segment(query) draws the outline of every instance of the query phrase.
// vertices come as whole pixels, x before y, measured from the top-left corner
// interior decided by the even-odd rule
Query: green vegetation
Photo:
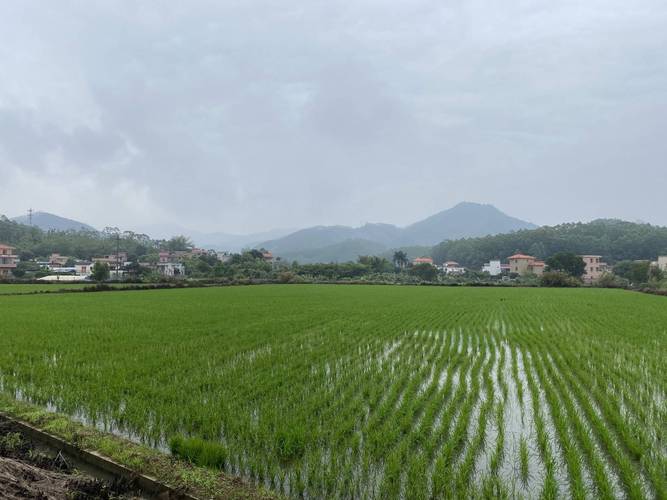
[[[144,255],[156,250],[161,243],[167,244],[169,242],[158,242],[150,239],[147,235],[135,233],[129,231],[121,232],[114,228],[109,228],[104,232],[88,231],[43,231],[38,228],[16,223],[0,215],[0,242],[16,246],[22,262],[40,256],[47,256],[53,253],[57,253],[82,259],[86,259],[96,255],[106,255],[115,252],[117,247],[129,253],[131,260],[136,256]]]
[[[451,260],[457,261],[466,266],[478,268],[485,262],[497,258],[504,259],[520,250],[541,259],[545,259],[559,252],[568,252],[576,254],[599,254],[608,262],[613,263],[623,260],[655,259],[659,255],[667,255],[667,227],[662,227],[616,220],[598,220],[588,223],[570,223],[551,227],[547,226],[531,230],[522,230],[506,234],[476,238],[463,239],[443,242],[433,248],[432,255],[436,263]]]
[[[63,291],[73,291],[93,288],[97,285],[93,283],[73,283],[64,282],[60,283],[22,283],[12,284],[0,283],[0,295],[30,294],[39,293],[52,293]],[[111,283],[103,285],[104,287],[115,288],[150,287],[152,284],[118,283]]]
[[[268,500],[277,497],[264,489],[254,487],[235,478],[203,467],[194,466],[186,461],[176,459],[147,446],[134,443],[126,439],[81,424],[64,415],[46,411],[28,403],[17,401],[0,392],[0,410],[48,433],[57,436],[86,450],[93,450],[114,461],[132,469],[136,472],[154,477],[159,481],[181,491],[185,491],[199,498],[246,500]],[[9,433],[4,436],[0,435],[0,450],[21,446],[21,434]]]
[[[0,386],[4,394],[54,408],[105,429],[171,450],[185,459],[246,478],[288,496],[393,498],[466,497],[590,497],[665,498],[667,491],[667,420],[665,360],[667,356],[667,299],[617,290],[272,285],[268,286],[0,297]]]

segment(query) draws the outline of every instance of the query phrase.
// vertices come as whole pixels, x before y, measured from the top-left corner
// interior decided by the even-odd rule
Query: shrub
[[[595,286],[603,288],[629,288],[629,281],[614,274],[610,273],[605,273],[595,282]]]
[[[580,286],[581,282],[577,279],[566,273],[558,271],[553,272],[547,272],[542,275],[540,279],[540,286],[547,287],[576,287]]]

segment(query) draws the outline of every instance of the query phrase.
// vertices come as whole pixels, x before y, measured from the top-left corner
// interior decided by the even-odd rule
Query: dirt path
[[[122,499],[126,500],[141,498],[132,494],[121,484],[113,485],[81,473],[75,469],[61,456],[51,457],[38,450],[30,440],[20,433],[13,432],[9,426],[0,423],[0,498],[12,500],[17,499],[61,500],[80,499]]]

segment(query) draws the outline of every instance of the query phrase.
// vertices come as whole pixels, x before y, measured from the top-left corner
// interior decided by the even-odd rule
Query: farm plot
[[[667,498],[667,377],[663,366],[667,357],[667,302],[664,298],[609,290],[486,289],[416,287],[324,286],[268,286],[258,287],[147,291],[139,293],[88,294],[0,297],[0,391],[53,408],[100,427],[172,451],[199,464],[215,466],[292,497],[425,498],[501,497],[548,498]]]

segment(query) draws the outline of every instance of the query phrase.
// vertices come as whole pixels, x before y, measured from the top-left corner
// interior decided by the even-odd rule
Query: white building
[[[217,258],[220,262],[224,263],[229,261],[232,257],[232,253],[231,252],[223,251],[218,251],[217,253],[216,251]]]
[[[80,276],[87,276],[91,275],[92,271],[93,263],[86,261],[80,261],[75,264],[74,268],[76,274]]]
[[[492,260],[482,266],[482,271],[488,273],[492,276],[499,276],[502,272],[501,260]]]
[[[157,265],[157,269],[160,274],[164,276],[171,277],[177,277],[185,275],[185,267],[183,263],[179,262],[159,262]]]
[[[448,261],[443,264],[442,270],[448,275],[460,275],[465,273],[466,271],[465,267],[461,266],[458,262],[454,261]]]
[[[659,256],[657,261],[657,265],[659,269],[665,272],[667,272],[667,256]]]

